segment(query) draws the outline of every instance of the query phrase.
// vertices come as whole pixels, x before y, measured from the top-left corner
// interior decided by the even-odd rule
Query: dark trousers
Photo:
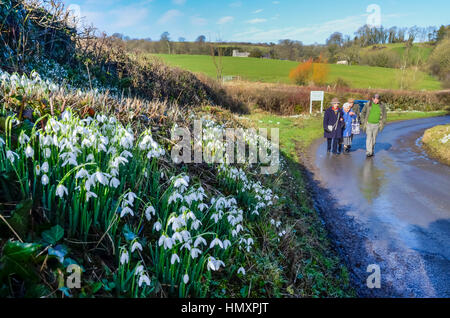
[[[338,146],[339,148],[339,152],[343,151],[342,150],[342,145],[341,138],[328,138],[327,141],[327,150],[328,152],[332,151],[333,153],[337,153],[338,151]]]

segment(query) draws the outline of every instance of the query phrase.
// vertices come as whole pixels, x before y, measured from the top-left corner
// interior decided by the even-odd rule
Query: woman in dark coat
[[[335,154],[340,154],[342,151],[342,145],[340,142],[343,136],[342,134],[344,126],[343,115],[342,111],[339,107],[340,103],[338,99],[334,98],[331,103],[332,106],[326,110],[323,123],[324,131],[325,131],[324,136],[327,140],[327,151],[330,152],[332,151]],[[337,149],[339,145],[339,150]]]

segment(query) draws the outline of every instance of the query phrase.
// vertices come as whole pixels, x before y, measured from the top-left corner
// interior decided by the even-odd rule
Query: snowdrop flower
[[[93,154],[89,154],[86,159],[86,161],[91,162],[95,161],[95,158]]]
[[[202,223],[200,220],[197,219],[193,221],[191,225],[191,229],[198,230],[198,229]]]
[[[202,252],[200,249],[196,248],[192,248],[190,252],[192,259],[196,259]]]
[[[44,162],[44,163],[41,168],[41,171],[44,173],[48,173],[49,169],[49,165],[48,162]]]
[[[244,275],[245,277],[246,273],[246,272],[244,268],[242,267],[239,268],[237,273],[240,274]]]
[[[131,251],[133,254],[136,249],[137,249],[141,251],[143,250],[142,246],[139,242],[135,241],[137,242],[134,242],[131,248]]]
[[[131,209],[127,206],[128,207],[124,207],[121,212],[120,217],[121,218],[122,218],[127,215],[130,214],[132,216],[134,216],[134,213],[132,209]]]
[[[126,202],[132,206],[133,206],[134,201],[137,197],[136,193],[130,192],[126,194],[125,197]]]
[[[143,274],[144,270],[144,267],[142,265],[138,265],[140,266],[137,266],[135,270],[135,274],[136,276],[142,274]]]
[[[138,282],[139,287],[143,287],[141,286],[145,283],[148,287],[149,286],[151,285],[149,277],[146,275],[141,275]]]
[[[116,188],[117,190],[118,186],[119,188],[120,182],[117,178],[113,177],[115,178],[112,178],[109,184],[110,186]]]
[[[223,249],[226,249],[231,246],[231,242],[229,240],[225,240],[224,242],[223,240]]]
[[[129,256],[128,252],[124,249],[122,252],[120,260],[120,263],[123,265],[129,262]]]
[[[183,276],[183,280],[184,284],[187,284],[189,281],[189,276],[190,275],[186,274]]]
[[[0,146],[6,145],[5,144],[5,143],[3,139],[3,138],[0,137]]]
[[[33,148],[29,145],[28,145],[25,151],[25,154],[27,158],[32,158],[34,156],[34,152]]]
[[[120,154],[120,158],[121,157],[129,159],[127,158],[133,158],[133,156],[130,152],[125,150],[126,151],[124,151]]]
[[[98,198],[97,194],[93,192],[89,191],[87,191],[86,196],[86,202],[88,202],[90,198]]]
[[[162,226],[160,222],[156,222],[153,227],[154,230],[158,232],[162,229]]]
[[[19,137],[19,142],[22,146],[23,145],[29,141],[31,139],[24,133],[22,133]]]
[[[173,234],[172,238],[173,242],[177,243],[176,242],[177,240],[180,241],[181,244],[183,242],[183,238],[179,232],[177,232]]]
[[[107,175],[99,171],[98,171],[92,175],[93,178],[101,184],[105,186],[109,185],[108,184],[108,182]]]
[[[155,210],[153,206],[149,206],[149,208],[148,206],[145,212],[145,214],[147,221],[150,221],[151,220],[151,216],[156,214]]]
[[[210,247],[211,248],[213,248],[217,245],[221,246],[219,247],[222,248],[224,247],[222,241],[220,239],[216,238],[211,242]]]
[[[179,178],[175,180],[174,185],[175,188],[179,188],[184,189],[188,187],[189,185],[189,178],[188,176],[184,176],[184,177]]]
[[[225,267],[225,263],[224,265],[223,261],[217,260],[213,257],[211,257],[213,256],[209,257],[207,265],[208,270],[211,270],[216,271],[220,269],[220,265],[221,266]]]
[[[64,195],[68,195],[68,190],[65,186],[61,185],[58,185],[57,189],[56,190],[56,195],[60,197],[61,198],[65,197],[64,196]]]
[[[168,202],[169,206],[172,202],[177,202],[177,200],[182,200],[184,199],[182,195],[175,191],[169,198]]]
[[[88,176],[89,176],[88,171],[83,168],[79,170],[75,176],[76,179],[79,179],[84,178]]]
[[[160,238],[158,242],[159,247],[164,245],[164,249],[171,249],[173,245],[174,242],[173,242],[172,238],[167,237],[164,233]]]
[[[198,205],[198,209],[202,212],[206,209],[208,209],[208,206],[204,203],[202,203]]]
[[[171,258],[171,263],[172,265],[176,262],[180,263],[180,259],[178,255],[177,254],[173,254]]]
[[[47,175],[45,174],[44,174],[41,179],[41,182],[43,186],[45,186],[49,184],[49,179]]]
[[[44,157],[45,159],[49,159],[51,156],[51,150],[49,148],[45,148],[43,151]]]
[[[19,158],[19,155],[16,153],[10,150],[9,149],[6,153],[6,155],[8,159],[11,163],[14,163],[15,159],[16,158],[14,157]]]
[[[199,236],[199,238],[198,236],[194,243],[194,247],[197,247],[201,244],[205,244],[203,245],[207,246],[207,242],[206,241],[203,237]]]
[[[41,169],[40,165],[36,165],[35,170],[36,175],[39,176],[41,171]]]

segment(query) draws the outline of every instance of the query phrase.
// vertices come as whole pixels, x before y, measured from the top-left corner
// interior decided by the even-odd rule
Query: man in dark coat
[[[371,101],[366,105],[361,113],[361,121],[362,129],[366,132],[367,136],[366,145],[366,154],[368,158],[374,156],[374,150],[378,134],[383,131],[387,120],[387,110],[386,106],[381,101],[380,94],[375,94]]]
[[[334,98],[331,103],[331,107],[326,110],[325,112],[323,124],[324,132],[324,137],[327,138],[327,151],[330,152],[332,151],[335,154],[340,154],[342,151],[342,145],[340,142],[342,138],[342,133],[344,125],[343,116],[342,110],[339,107],[340,103],[338,99]],[[337,149],[339,145],[339,150]]]

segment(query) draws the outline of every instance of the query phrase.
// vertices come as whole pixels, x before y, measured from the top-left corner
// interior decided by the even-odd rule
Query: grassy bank
[[[264,82],[283,83],[291,83],[288,77],[290,70],[297,66],[297,62],[290,61],[250,58],[223,57],[223,66],[224,68],[223,75],[234,76],[240,76],[243,80]],[[400,84],[398,80],[401,77],[401,71],[397,69],[365,66],[350,66],[330,64],[330,71],[328,82],[334,82],[337,78],[342,78],[354,88],[400,89]],[[216,77],[216,71],[211,57],[203,55],[174,55],[160,54],[159,57],[169,64],[175,66],[197,73],[202,73],[214,78]],[[420,79],[413,88],[419,90],[437,90],[441,89],[441,85],[439,81],[428,75],[420,71],[417,73]]]
[[[430,156],[450,166],[450,125],[443,125],[441,126],[437,126],[426,131],[423,138],[423,143],[424,147]]]

